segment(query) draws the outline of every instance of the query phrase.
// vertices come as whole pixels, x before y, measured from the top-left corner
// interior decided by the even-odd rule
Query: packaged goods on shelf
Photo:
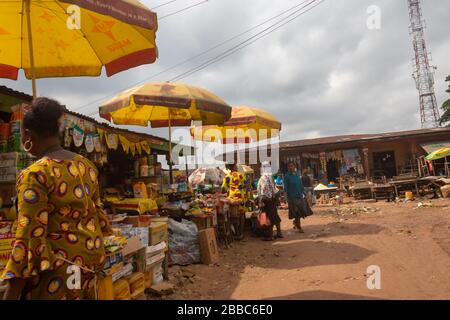
[[[149,270],[144,272],[145,282],[145,288],[148,289],[153,285],[153,270]]]
[[[134,299],[140,296],[145,290],[145,277],[143,273],[139,272],[136,272],[126,277],[124,280],[128,281],[130,289],[130,293],[131,299]]]
[[[113,284],[114,298],[114,300],[130,300],[131,298],[129,283],[126,280],[120,279]]]
[[[144,182],[138,182],[134,184],[133,185],[133,191],[135,198],[148,198],[147,186],[146,185]]]
[[[122,252],[124,256],[127,256],[136,252],[142,248],[143,246],[139,237],[135,236],[133,236],[129,238],[128,237],[126,245],[123,247]]]
[[[110,276],[103,277],[98,280],[98,300],[114,300],[114,287],[111,274]]]
[[[134,228],[133,229],[133,235],[139,238],[142,246],[148,246],[149,242],[149,228],[147,227],[136,227]]]
[[[151,256],[146,258],[146,266],[147,270],[152,267],[157,263],[162,262],[165,258],[165,253],[163,252],[161,252],[155,255],[151,255]]]
[[[149,228],[149,245],[155,245],[165,240],[167,240],[168,234],[168,224],[163,222],[152,222]]]
[[[121,262],[123,262],[123,255],[121,251],[110,254],[107,254],[106,257],[104,265],[104,269],[107,269],[112,267],[112,266]]]
[[[126,264],[118,271],[112,274],[112,278],[113,282],[115,282],[124,277],[131,275],[133,272],[133,266],[131,263],[127,263],[129,264]]]
[[[129,224],[135,227],[149,227],[151,223],[152,219],[152,216],[146,215],[140,215],[138,216],[129,216],[125,218],[124,223]]]
[[[12,247],[15,240],[15,236],[12,222],[0,222],[0,272],[5,267],[11,255]]]

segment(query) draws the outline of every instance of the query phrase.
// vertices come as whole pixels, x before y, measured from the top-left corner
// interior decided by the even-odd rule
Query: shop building
[[[280,167],[282,172],[287,172],[287,163],[294,161],[301,170],[309,169],[316,179],[326,178],[330,180],[337,180],[342,176],[350,174],[362,178],[376,179],[382,177],[391,178],[398,175],[419,172],[418,159],[433,151],[446,146],[450,146],[450,128],[424,129],[376,134],[346,135],[320,138],[289,141],[280,143]],[[435,169],[437,173],[443,170],[437,162]]]

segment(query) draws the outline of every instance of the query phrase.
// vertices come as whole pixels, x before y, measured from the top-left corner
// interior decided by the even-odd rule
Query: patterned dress
[[[234,200],[234,201],[239,200],[238,209],[240,215],[245,214],[246,210],[245,204],[247,200],[247,194],[245,189],[246,179],[245,175],[241,173],[237,172],[231,172],[226,175],[223,181],[222,188],[226,189],[228,194],[228,198]]]
[[[27,299],[94,299],[95,278],[93,273],[82,269],[80,285],[68,287],[68,267],[74,264],[96,271],[104,264],[105,252],[103,245],[103,231],[110,231],[110,226],[102,210],[97,177],[98,173],[94,165],[83,157],[78,155],[72,160],[55,160],[44,157],[23,171],[17,181],[18,215],[16,238],[10,258],[1,279],[24,278],[28,279],[25,291]]]
[[[222,187],[227,189],[228,193],[228,198],[235,199],[242,199],[244,202],[246,197],[245,185],[246,181],[245,177],[242,173],[236,172],[231,172],[225,176]]]

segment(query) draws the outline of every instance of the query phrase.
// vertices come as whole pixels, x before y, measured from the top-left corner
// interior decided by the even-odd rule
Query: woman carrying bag
[[[277,231],[276,238],[283,238],[281,230],[281,219],[278,214],[276,205],[277,201],[277,190],[274,182],[272,178],[272,172],[271,167],[269,162],[263,161],[261,169],[261,177],[258,182],[257,190],[258,194],[259,204],[261,211],[260,215],[258,217],[258,222],[260,226],[267,229],[267,236],[264,240],[273,240],[273,226],[276,225]]]

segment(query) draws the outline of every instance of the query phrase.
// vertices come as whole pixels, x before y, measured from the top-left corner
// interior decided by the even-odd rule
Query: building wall
[[[367,145],[369,152],[369,176],[372,176],[374,167],[373,158],[373,154],[377,152],[394,151],[395,162],[397,170],[397,174],[399,174],[401,166],[406,165],[410,160],[414,160],[418,154],[419,150],[417,141],[411,140],[401,140],[399,141],[380,141],[373,143]]]
[[[412,138],[389,138],[376,141],[357,142],[351,141],[339,144],[332,144],[313,146],[304,146],[285,149],[282,148],[280,152],[280,160],[285,156],[294,156],[299,155],[305,152],[312,153],[329,152],[337,150],[353,149],[354,148],[358,149],[363,160],[363,149],[368,148],[368,163],[369,169],[366,173],[369,177],[373,176],[373,170],[374,166],[373,159],[373,153],[377,152],[394,151],[397,174],[400,174],[400,169],[411,161],[415,161],[418,156],[426,155],[426,153],[419,144],[445,141],[450,139],[450,135],[443,133],[442,134],[431,137],[424,135],[420,137]]]

